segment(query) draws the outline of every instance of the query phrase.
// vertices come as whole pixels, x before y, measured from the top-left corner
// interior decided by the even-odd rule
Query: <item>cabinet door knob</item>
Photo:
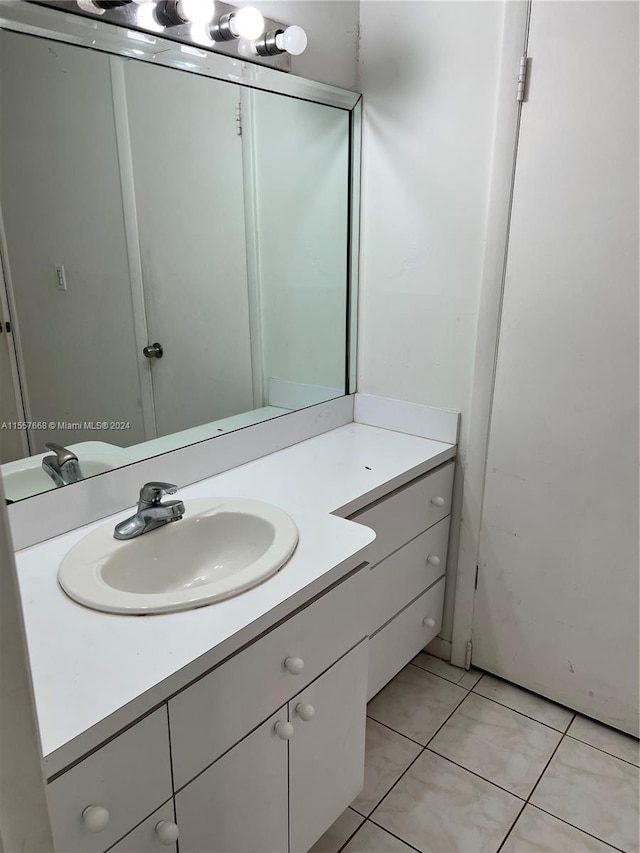
[[[434,566],[439,566],[441,562],[440,558],[436,555],[429,555],[427,558],[427,563]]]
[[[175,822],[161,820],[155,827],[156,834],[159,840],[162,845],[172,845],[177,841],[179,834],[178,826]]]
[[[440,508],[445,506],[445,501],[443,497],[439,496],[436,496],[431,499],[431,503],[435,506]]]
[[[304,721],[310,721],[315,715],[315,711],[314,707],[310,704],[306,703],[297,703],[295,710],[297,715]]]
[[[291,674],[296,675],[301,674],[304,669],[304,662],[301,658],[297,657],[287,657],[284,662],[285,669]]]
[[[293,736],[294,730],[293,725],[289,722],[279,721],[275,723],[274,729],[276,734],[280,739],[285,740],[289,740]]]
[[[434,628],[436,624],[435,620],[433,618],[429,617],[425,617],[423,620],[423,625],[426,627],[430,628]]]
[[[89,805],[82,811],[82,818],[85,828],[92,833],[99,833],[105,829],[109,822],[110,816],[108,810],[102,806]]]

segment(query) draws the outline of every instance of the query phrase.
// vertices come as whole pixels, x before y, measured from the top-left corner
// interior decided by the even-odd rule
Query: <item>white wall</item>
[[[306,29],[309,41],[306,51],[301,55],[292,59],[292,72],[298,75],[350,90],[357,90],[358,66],[358,36],[360,3],[356,0],[238,0],[236,5],[249,4],[260,9],[264,15],[286,24],[297,24]]]
[[[504,7],[502,2],[382,2],[367,0],[361,7],[360,83],[364,96],[363,185],[358,391],[439,407],[459,409],[462,413],[460,456],[464,466],[466,417],[469,409],[480,283],[482,270]],[[456,557],[457,529],[453,524],[443,638],[450,639]],[[403,26],[390,27],[390,9]],[[460,501],[461,482],[458,475],[455,494]]]

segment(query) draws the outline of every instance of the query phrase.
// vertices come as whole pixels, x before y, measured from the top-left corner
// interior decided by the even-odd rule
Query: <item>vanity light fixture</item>
[[[75,0],[77,7],[87,14],[105,16],[104,20],[121,26],[136,27],[149,33],[161,33],[167,29],[166,35],[175,40],[195,46],[201,45],[217,52],[239,56],[255,62],[258,58],[275,60],[274,65],[288,71],[291,65],[288,56],[278,60],[282,55],[297,56],[307,47],[307,35],[302,27],[295,25],[282,25],[276,20],[266,19],[257,8],[248,5],[237,8],[222,0]],[[39,0],[45,5],[61,6],[63,0]]]
[[[297,56],[305,51],[307,44],[307,38],[305,30],[301,27],[296,25],[292,25],[283,30],[281,29],[271,31],[255,41],[252,47],[253,52],[262,57],[278,55],[285,52]]]
[[[209,34],[213,41],[229,41],[237,39],[244,39],[251,40],[258,39],[263,33],[265,24],[263,15],[255,7],[245,6],[237,10],[227,13],[219,17],[209,28]]]

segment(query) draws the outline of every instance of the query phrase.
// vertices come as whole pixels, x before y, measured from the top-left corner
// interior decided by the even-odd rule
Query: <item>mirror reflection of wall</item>
[[[3,228],[4,316],[11,316],[12,332],[0,336],[0,379],[14,393],[3,394],[0,422],[34,421],[32,430],[1,429],[0,452],[3,463],[44,453],[47,441],[72,446],[99,441],[113,449],[112,458],[86,471],[93,473],[346,393],[349,112],[343,110],[44,39],[3,31],[0,35],[0,201]],[[28,494],[54,487],[46,481],[30,483]],[[116,448],[128,448],[118,463]]]

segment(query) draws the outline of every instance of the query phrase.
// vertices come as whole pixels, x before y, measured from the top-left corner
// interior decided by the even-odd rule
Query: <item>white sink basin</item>
[[[133,539],[121,541],[113,538],[113,523],[102,526],[86,536],[71,549],[62,562],[58,574],[59,583],[71,598],[90,608],[107,612],[131,614],[150,614],[195,608],[239,594],[262,582],[279,570],[294,552],[298,539],[298,531],[292,519],[280,509],[265,503],[241,498],[213,498],[186,501],[183,520],[172,522]]]
[[[51,450],[44,453],[5,464],[1,466],[5,495],[8,499],[15,501],[54,489],[56,485],[48,474],[42,469],[42,461],[45,456],[51,455]],[[78,456],[83,476],[85,478],[128,464],[135,460],[125,449],[103,442],[83,442],[66,446]]]

